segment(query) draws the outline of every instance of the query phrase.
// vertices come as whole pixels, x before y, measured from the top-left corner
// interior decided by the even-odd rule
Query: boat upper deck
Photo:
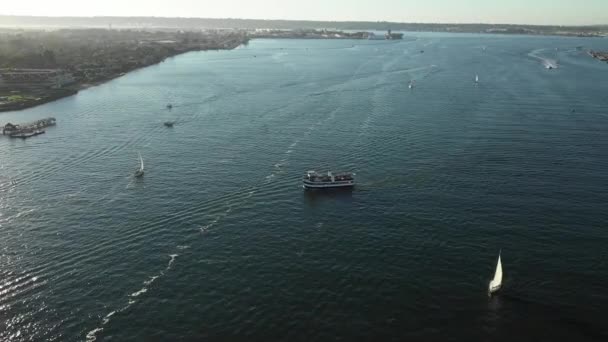
[[[337,182],[350,181],[354,181],[354,174],[350,172],[346,172],[334,173],[330,172],[324,173],[319,173],[315,171],[308,171],[304,177],[304,181],[315,182]]]

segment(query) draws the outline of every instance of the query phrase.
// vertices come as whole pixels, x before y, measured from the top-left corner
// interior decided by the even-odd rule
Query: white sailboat
[[[499,254],[496,268],[494,277],[490,282],[488,288],[488,294],[491,295],[500,289],[502,285],[502,278],[503,276],[501,260],[501,252],[499,252]]]
[[[475,76],[475,83],[479,83],[479,77],[477,73]]]
[[[413,89],[415,84],[415,80],[411,80],[409,83],[408,87],[409,89]]]
[[[138,152],[140,162],[140,166],[139,169],[136,170],[134,175],[136,176],[134,177],[142,177],[144,174],[144,164],[143,159],[140,153]]]

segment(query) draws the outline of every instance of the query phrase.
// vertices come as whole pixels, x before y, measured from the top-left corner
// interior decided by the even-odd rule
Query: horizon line
[[[75,19],[80,18],[84,19],[89,18],[144,18],[167,19],[192,19],[215,20],[232,20],[255,21],[272,21],[295,22],[314,22],[337,23],[376,23],[399,24],[428,25],[494,25],[517,26],[550,27],[601,27],[608,26],[608,23],[602,24],[546,24],[542,25],[536,24],[491,23],[485,22],[474,23],[470,22],[407,22],[380,20],[375,21],[365,20],[326,20],[304,19],[260,19],[248,18],[226,17],[219,18],[209,17],[186,17],[176,16],[172,17],[156,16],[122,15],[81,16],[63,15],[47,15],[43,16],[39,15],[26,15],[4,14],[0,13],[0,17],[13,17],[36,18],[71,18]]]

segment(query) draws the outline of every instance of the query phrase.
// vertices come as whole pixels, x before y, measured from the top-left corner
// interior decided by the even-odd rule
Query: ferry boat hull
[[[35,130],[37,131],[29,132],[23,132],[10,134],[9,137],[14,138],[18,138],[25,139],[42,134],[46,133],[45,132],[44,130]]]
[[[304,182],[303,187],[305,189],[320,189],[339,188],[343,188],[354,187],[355,184],[354,181],[347,181],[343,182],[323,183],[316,183]]]

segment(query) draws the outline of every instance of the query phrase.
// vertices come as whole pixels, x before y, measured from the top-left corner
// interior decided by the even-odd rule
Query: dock
[[[56,125],[56,119],[52,117],[42,119],[38,120],[21,124],[17,124],[7,123],[2,129],[2,134],[8,136],[12,138],[20,138],[24,139],[45,133],[44,128]]]

